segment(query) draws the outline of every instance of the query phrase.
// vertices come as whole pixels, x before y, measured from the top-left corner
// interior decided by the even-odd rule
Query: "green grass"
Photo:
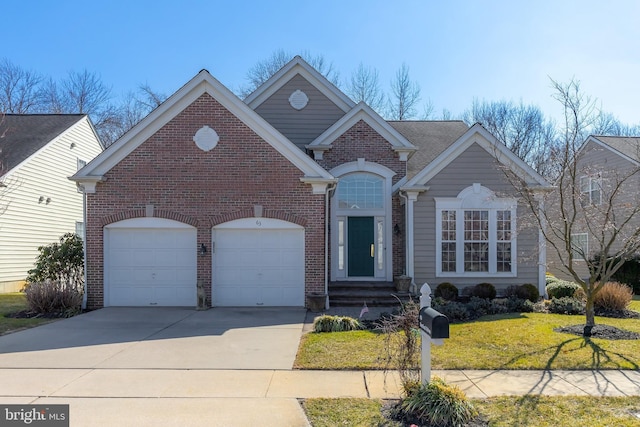
[[[36,326],[53,321],[54,319],[33,318],[23,319],[7,318],[6,315],[24,310],[28,307],[27,306],[25,295],[21,293],[10,293],[6,294],[0,294],[0,335],[19,330]]]
[[[556,427],[571,426],[610,427],[608,426],[629,427],[640,425],[640,418],[635,414],[640,414],[640,397],[568,397],[532,396],[516,397],[508,396],[472,401],[492,427],[514,426],[527,427]],[[381,412],[382,402],[377,400],[359,399],[308,399],[302,404],[312,427],[347,426],[375,426],[402,427],[400,423],[385,420]]]
[[[611,340],[595,339],[587,340],[579,336],[555,332],[553,328],[584,323],[584,316],[576,316],[534,313],[485,316],[476,321],[450,325],[450,338],[445,340],[443,346],[432,346],[432,369],[640,369],[640,356],[638,340]],[[385,369],[381,356],[385,354],[383,335],[369,331],[336,333],[306,334],[301,341],[295,367],[301,369]],[[596,323],[605,324],[640,333],[640,319],[617,319],[597,317]],[[418,359],[415,368],[419,367]]]

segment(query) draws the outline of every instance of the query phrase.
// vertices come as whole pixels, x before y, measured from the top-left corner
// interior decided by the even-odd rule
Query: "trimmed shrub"
[[[456,386],[446,384],[442,379],[435,377],[428,383],[416,387],[402,400],[401,405],[402,410],[407,417],[412,419],[415,418],[426,425],[443,426],[459,426],[464,425],[478,415],[478,412],[468,399],[462,390]]]
[[[432,301],[432,307],[436,310],[443,314],[448,318],[450,322],[470,320],[472,318],[466,304],[460,302],[452,301],[447,301],[440,299]]]
[[[323,315],[317,317],[314,321],[313,327],[315,333],[330,332],[339,332],[357,330],[362,328],[360,323],[357,319],[346,316]]]
[[[39,254],[37,256],[34,268],[28,271],[28,276],[25,280],[29,283],[43,282],[48,280],[71,286],[75,288],[81,288],[83,283],[84,265],[83,243],[81,238],[76,234],[72,233],[68,233],[60,237],[59,241],[45,246],[38,247]]]
[[[524,300],[528,300],[534,304],[540,298],[540,294],[538,289],[535,285],[528,283],[520,285],[517,289],[517,297]]]
[[[434,296],[442,298],[449,301],[455,301],[458,296],[458,288],[454,285],[448,282],[444,282],[439,284],[436,288],[434,292]]]
[[[490,283],[480,283],[473,287],[471,294],[472,297],[475,297],[487,299],[495,299],[496,295],[497,295],[496,290],[494,285]]]
[[[471,318],[478,318],[488,314],[490,314],[492,304],[491,300],[473,296],[470,300],[466,305],[469,312]]]
[[[629,286],[616,282],[607,282],[594,297],[594,305],[595,309],[618,311],[626,310],[633,297],[633,291]]]
[[[563,297],[561,298],[552,298],[548,306],[548,310],[550,313],[561,314],[567,314],[571,315],[576,314],[583,314],[584,312],[585,306],[583,302],[575,298],[571,297]]]
[[[78,289],[68,284],[60,284],[60,282],[50,280],[46,280],[41,282],[29,283],[25,289],[25,294],[29,310],[39,314],[63,317],[71,317],[81,312],[81,308],[83,296],[82,288]]]
[[[573,297],[575,293],[580,287],[579,285],[573,282],[561,280],[556,280],[551,282],[547,281],[546,291],[550,299],[556,298]]]
[[[493,314],[512,313],[533,312],[534,303],[529,300],[515,297],[510,297],[506,298],[496,299],[491,302],[491,306],[490,313]]]

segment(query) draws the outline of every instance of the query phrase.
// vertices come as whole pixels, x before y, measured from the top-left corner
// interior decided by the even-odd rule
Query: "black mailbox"
[[[419,313],[419,318],[420,328],[425,332],[433,339],[449,338],[449,321],[447,317],[434,309],[430,307],[423,307]]]

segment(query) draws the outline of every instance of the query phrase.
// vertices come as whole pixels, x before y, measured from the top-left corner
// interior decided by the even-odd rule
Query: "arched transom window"
[[[376,175],[365,173],[353,173],[342,177],[341,176],[337,189],[338,209],[384,209],[384,179]]]

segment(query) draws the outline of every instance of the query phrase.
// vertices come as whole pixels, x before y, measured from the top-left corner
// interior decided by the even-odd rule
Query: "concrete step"
[[[405,302],[409,300],[410,294],[396,291],[393,282],[352,282],[342,281],[340,282],[331,282],[329,285],[329,302],[332,307],[361,307],[365,303],[369,306],[373,307],[378,306],[396,306],[400,304],[400,301]]]

